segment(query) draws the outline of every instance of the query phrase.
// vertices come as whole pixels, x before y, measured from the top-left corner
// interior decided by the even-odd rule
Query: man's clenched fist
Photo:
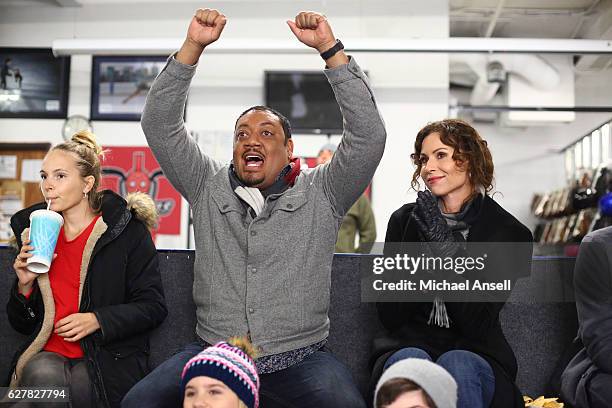
[[[195,13],[190,23],[187,34],[186,40],[176,56],[176,58],[179,62],[190,65],[196,64],[202,52],[205,47],[219,39],[222,32],[227,21],[226,17],[218,11],[213,9],[198,9]]]
[[[187,39],[203,47],[205,47],[218,39],[227,21],[226,17],[218,11],[213,9],[198,9],[191,21],[187,35]]]
[[[335,45],[336,40],[329,24],[325,16],[321,14],[313,12],[301,12],[295,17],[295,21],[288,20],[287,22],[290,28],[299,41],[310,47],[317,49],[320,53],[327,50]]]

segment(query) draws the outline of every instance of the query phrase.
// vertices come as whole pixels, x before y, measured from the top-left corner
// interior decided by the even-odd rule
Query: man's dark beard
[[[242,177],[238,174],[236,173],[237,178],[246,186],[248,187],[252,187],[256,185],[260,184],[265,180],[265,176],[263,176],[259,178],[247,180]]]

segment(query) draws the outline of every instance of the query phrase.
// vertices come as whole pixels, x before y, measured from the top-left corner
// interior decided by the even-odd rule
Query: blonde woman
[[[116,407],[125,393],[140,379],[147,374],[149,332],[163,321],[167,314],[157,259],[157,253],[148,228],[156,222],[155,206],[151,198],[143,194],[132,195],[125,200],[111,191],[98,191],[101,176],[100,161],[102,150],[91,132],[81,132],[74,135],[71,141],[54,146],[44,159],[41,171],[41,189],[50,209],[62,215],[64,223],[59,236],[52,265],[48,273],[38,275],[27,270],[27,261],[33,249],[29,240],[29,215],[35,210],[45,208],[47,203],[41,203],[20,211],[10,219],[19,250],[13,266],[17,277],[12,289],[7,308],[10,324],[19,332],[30,336],[23,347],[15,356],[10,386],[54,386],[69,387],[72,407]]]

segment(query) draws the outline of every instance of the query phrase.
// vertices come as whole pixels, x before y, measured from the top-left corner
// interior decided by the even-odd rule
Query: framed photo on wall
[[[0,48],[0,118],[67,118],[70,66],[70,57],[54,57],[51,48]]]
[[[91,91],[91,120],[113,120],[136,121],[140,120],[147,94],[154,80],[166,63],[167,56],[93,56]]]

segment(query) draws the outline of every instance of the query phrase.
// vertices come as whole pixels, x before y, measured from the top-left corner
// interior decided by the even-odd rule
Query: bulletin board
[[[40,190],[40,177],[39,173],[43,159],[51,146],[49,143],[0,143],[0,242],[7,242],[12,233],[10,229],[10,217],[16,212],[21,209],[45,200]]]

